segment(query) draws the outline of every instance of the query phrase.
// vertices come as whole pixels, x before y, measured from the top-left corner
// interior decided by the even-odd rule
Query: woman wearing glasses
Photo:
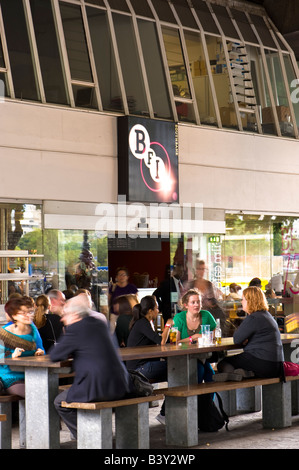
[[[29,297],[24,296],[20,298],[14,298],[8,301],[5,305],[5,312],[10,321],[0,329],[0,361],[5,358],[35,355],[42,355],[45,353],[41,339],[36,326],[31,322],[34,314],[34,301]],[[9,366],[0,363],[0,393],[14,394],[25,398],[24,373],[12,371]]]

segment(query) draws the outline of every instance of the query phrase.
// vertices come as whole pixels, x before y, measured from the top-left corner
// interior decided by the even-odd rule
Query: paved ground
[[[215,433],[199,432],[199,445],[188,450],[203,449],[229,449],[233,450],[240,449],[299,449],[299,416],[294,417],[292,427],[283,429],[264,430],[262,426],[262,416],[261,412],[257,412],[230,417],[229,428],[229,432],[224,428]],[[166,446],[165,441],[165,427],[155,419],[159,411],[159,407],[150,408],[150,440],[151,450],[163,449],[167,450],[179,448]],[[76,449],[76,441],[71,441],[69,432],[66,427],[62,424],[61,436],[61,449]],[[18,428],[14,426],[13,439],[13,449],[18,449]]]

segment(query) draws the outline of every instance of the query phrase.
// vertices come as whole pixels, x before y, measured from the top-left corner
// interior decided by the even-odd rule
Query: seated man
[[[50,351],[51,361],[60,361],[72,357],[75,374],[74,382],[70,389],[64,391],[57,396],[54,402],[56,410],[70,430],[73,436],[77,438],[77,413],[75,409],[62,408],[60,405],[62,401],[73,402],[84,402],[103,401],[121,399],[128,393],[135,392],[128,373],[122,362],[114,346],[106,323],[90,315],[81,296],[77,296],[67,301],[63,313],[62,319],[65,326],[65,334],[60,337],[58,342]]]

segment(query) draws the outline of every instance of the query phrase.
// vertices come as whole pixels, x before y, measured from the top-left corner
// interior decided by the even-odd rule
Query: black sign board
[[[178,171],[178,148],[177,125],[174,123],[130,116],[118,118],[118,193],[126,196],[126,201],[132,202],[179,203]]]

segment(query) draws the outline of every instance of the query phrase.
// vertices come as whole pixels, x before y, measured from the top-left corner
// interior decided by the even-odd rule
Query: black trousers
[[[71,433],[74,438],[77,438],[77,409],[65,408],[61,407],[60,405],[62,401],[66,401],[68,390],[66,390],[57,395],[54,401],[54,406],[60,417],[64,422],[69,429]]]
[[[219,372],[231,372],[235,369],[241,368],[248,371],[252,371],[256,377],[263,378],[280,377],[283,373],[283,362],[274,362],[260,359],[244,351],[243,353],[224,358],[223,360],[218,363],[217,368]]]

